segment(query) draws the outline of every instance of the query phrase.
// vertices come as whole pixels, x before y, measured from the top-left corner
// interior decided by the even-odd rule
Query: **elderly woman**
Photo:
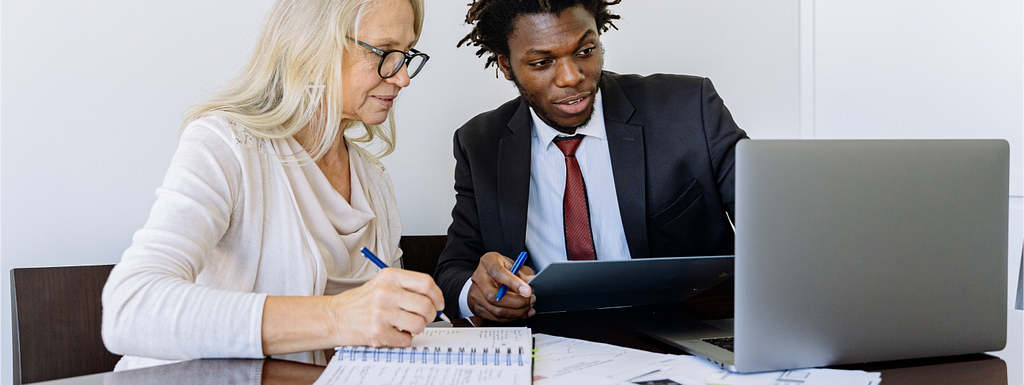
[[[275,357],[325,365],[324,349],[342,345],[407,346],[444,305],[441,293],[429,275],[395,269],[380,270],[358,252],[365,246],[390,265],[400,266],[401,223],[389,175],[377,159],[353,143],[380,139],[387,155],[395,144],[392,106],[399,93],[421,69],[428,57],[412,48],[419,38],[423,19],[423,0],[279,0],[271,11],[252,59],[236,79],[205,103],[193,107],[186,116],[179,145],[147,221],[112,272],[103,292],[103,338],[110,351],[125,355],[117,369],[150,365],[167,360],[221,357]],[[348,130],[358,130],[358,135],[345,135]]]

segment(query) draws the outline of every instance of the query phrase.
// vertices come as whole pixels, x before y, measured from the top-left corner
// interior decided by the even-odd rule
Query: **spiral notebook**
[[[423,333],[414,336],[410,348],[379,348],[359,346],[337,347],[335,355],[314,385],[345,384],[442,385],[453,384],[484,385],[522,385],[531,384],[533,363],[532,356],[533,342],[531,329],[523,327],[496,327],[492,328],[427,328]]]

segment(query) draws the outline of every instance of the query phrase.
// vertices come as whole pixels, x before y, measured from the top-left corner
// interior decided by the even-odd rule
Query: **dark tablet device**
[[[539,313],[678,302],[697,294],[732,277],[734,272],[734,256],[701,256],[693,257],[652,258],[610,261],[587,261],[555,262],[546,267],[529,282],[538,299],[533,308]]]

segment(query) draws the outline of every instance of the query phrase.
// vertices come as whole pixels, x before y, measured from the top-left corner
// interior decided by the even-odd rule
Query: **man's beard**
[[[595,99],[591,99],[591,114],[587,117],[585,121],[578,125],[572,126],[563,126],[558,124],[539,107],[539,102],[534,99],[532,95],[528,94],[520,84],[513,71],[510,70],[509,73],[512,81],[515,85],[520,94],[524,100],[543,121],[553,128],[562,133],[571,134],[575,133],[576,129],[586,126],[593,117],[596,111]],[[596,84],[598,91],[600,88],[600,76]],[[596,93],[590,97],[592,98],[597,94]]]

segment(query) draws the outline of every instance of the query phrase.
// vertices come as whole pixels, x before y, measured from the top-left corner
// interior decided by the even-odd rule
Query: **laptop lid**
[[[736,149],[736,223],[735,366],[738,371],[750,372],[993,351],[1003,349],[1006,337],[1009,146],[1004,140],[744,141]]]

